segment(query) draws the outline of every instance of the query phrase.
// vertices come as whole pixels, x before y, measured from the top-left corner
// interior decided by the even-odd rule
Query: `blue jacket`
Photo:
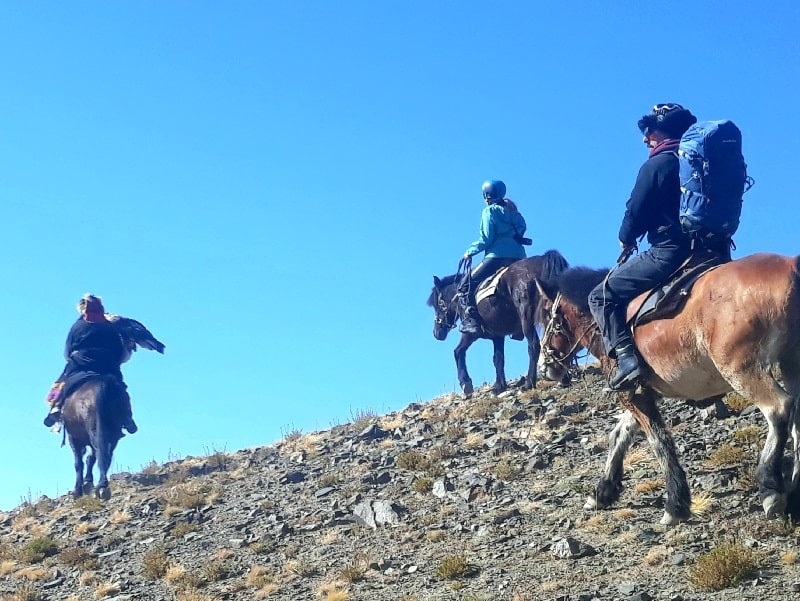
[[[514,240],[515,233],[524,236],[526,229],[526,223],[522,215],[517,211],[512,211],[501,204],[490,204],[483,209],[481,219],[479,238],[469,246],[465,254],[473,256],[482,251],[485,251],[485,258],[512,258],[521,259],[526,257],[524,247]]]

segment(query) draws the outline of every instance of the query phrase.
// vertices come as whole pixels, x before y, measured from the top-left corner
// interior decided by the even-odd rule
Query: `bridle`
[[[439,290],[437,303],[438,305],[439,311],[437,311],[434,319],[437,326],[446,327],[449,331],[456,327],[455,318],[451,322],[448,318],[452,312],[453,319],[458,313],[449,311],[451,306],[455,300],[455,296],[448,303],[442,294]]]
[[[545,366],[558,365],[567,371],[578,362],[578,349],[582,346],[587,349],[587,353],[599,332],[595,329],[591,329],[592,333],[586,344],[584,344],[589,330],[585,330],[574,342],[565,354],[561,354],[552,347],[551,340],[556,333],[569,340],[568,330],[565,326],[565,320],[563,312],[559,310],[562,297],[560,290],[556,295],[549,312],[549,320],[545,326],[541,340],[541,352]]]

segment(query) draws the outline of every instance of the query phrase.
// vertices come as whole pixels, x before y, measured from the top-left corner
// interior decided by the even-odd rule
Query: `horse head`
[[[563,272],[551,280],[536,280],[538,295],[537,322],[543,324],[543,333],[541,341],[540,377],[559,382],[565,385],[569,383],[570,369],[575,363],[578,352],[585,348],[603,361],[605,358],[600,333],[588,309],[588,290],[600,280],[605,271],[585,268],[573,268]]]
[[[446,339],[450,331],[455,328],[457,318],[456,301],[456,293],[455,276],[448,276],[443,279],[433,276],[434,285],[427,302],[429,306],[433,307],[435,312],[433,334],[436,340],[442,341]]]

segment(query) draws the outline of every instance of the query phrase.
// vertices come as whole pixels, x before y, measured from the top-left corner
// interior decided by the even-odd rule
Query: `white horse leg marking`
[[[639,424],[631,412],[626,410],[620,416],[616,425],[609,436],[609,452],[605,466],[605,472],[595,494],[588,496],[584,508],[590,510],[607,507],[616,500],[615,495],[609,495],[604,493],[606,486],[610,485],[612,490],[618,491],[621,483],[624,459],[635,435],[641,428]]]

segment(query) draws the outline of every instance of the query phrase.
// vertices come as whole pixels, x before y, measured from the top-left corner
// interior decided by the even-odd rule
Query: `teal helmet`
[[[482,190],[484,199],[495,202],[503,200],[506,193],[506,186],[501,180],[488,180],[482,185]]]

